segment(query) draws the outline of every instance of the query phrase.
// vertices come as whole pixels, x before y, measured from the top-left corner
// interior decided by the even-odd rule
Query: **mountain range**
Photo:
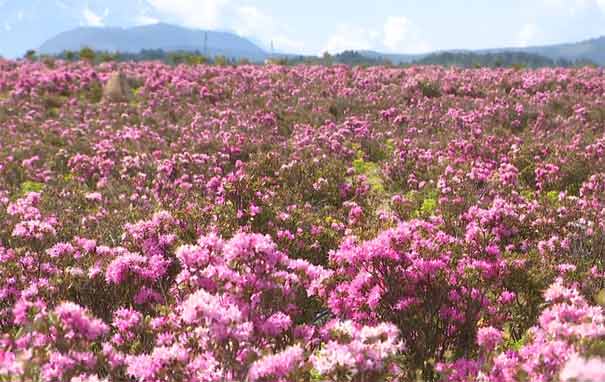
[[[159,1],[151,0],[0,0],[0,55],[6,57],[21,57],[29,48],[45,53],[57,53],[64,49],[76,50],[86,45],[99,50],[117,50],[125,52],[137,52],[142,49],[195,50],[212,55],[223,55],[236,58],[247,58],[253,61],[261,61],[271,56],[266,46],[259,39],[242,37],[231,31],[210,31],[194,30],[177,26],[179,20],[154,6]],[[476,53],[522,52],[541,55],[550,59],[587,60],[605,66],[605,36],[592,39],[564,44],[518,48],[498,48],[472,51]],[[408,63],[417,61],[437,52],[422,54],[397,54],[369,51],[360,51],[363,56],[373,59],[389,60],[394,63]],[[301,56],[296,52],[288,52],[279,56]],[[166,23],[155,24],[159,19]],[[126,26],[121,29],[114,26]]]
[[[601,66],[605,66],[605,36],[600,37],[573,43],[568,43],[540,46],[533,46],[520,48],[516,47],[475,50],[451,50],[447,52],[458,53],[467,53],[469,52],[479,54],[495,53],[516,52],[538,55],[554,60],[559,60],[580,61],[585,60],[590,61]],[[446,52],[441,51],[421,54],[397,54],[383,53],[372,51],[361,51],[360,53],[365,56],[372,59],[385,59],[397,64],[408,63],[424,59],[428,56]]]
[[[605,36],[599,37],[574,43],[570,43],[542,46],[536,46],[521,48],[495,49],[479,51],[477,53],[489,52],[494,53],[505,51],[513,51],[536,54],[553,59],[580,60],[584,59],[589,60],[601,66],[605,66]]]
[[[60,33],[46,41],[37,50],[44,54],[57,54],[67,50],[78,50],[85,46],[98,50],[129,53],[136,53],[146,49],[161,49],[165,51],[197,51],[212,56],[222,55],[234,58],[246,58],[257,63],[272,56],[253,42],[234,33],[191,29],[164,23],[126,28],[104,27],[81,27]],[[605,67],[605,36],[598,38],[572,43],[543,46],[536,46],[521,48],[501,48],[472,51],[464,50],[448,51],[455,53],[471,52],[477,54],[517,52],[542,56],[553,60],[588,61]],[[388,60],[396,64],[415,62],[438,52],[422,54],[394,54],[371,51],[359,51],[362,56],[375,60]],[[285,57],[297,55],[293,52],[289,54],[278,54]]]
[[[253,61],[262,61],[268,56],[266,52],[250,41],[233,33],[190,29],[163,23],[141,26],[129,28],[101,27],[81,27],[59,34],[43,43],[38,50],[41,54],[57,54],[67,50],[76,51],[85,46],[101,51],[132,53],[137,53],[142,50],[159,49],[166,51],[198,51],[214,57],[220,55],[235,58],[246,58]]]
[[[118,25],[131,26],[138,23],[152,22],[161,18],[148,0],[6,0],[0,0],[0,55],[13,58],[21,56],[29,49],[37,49],[45,40],[62,32],[91,23],[110,25]],[[177,20],[168,20],[172,22]]]

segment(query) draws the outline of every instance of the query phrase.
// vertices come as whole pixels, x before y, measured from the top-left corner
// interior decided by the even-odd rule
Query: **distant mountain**
[[[389,61],[394,64],[401,64],[410,63],[414,61],[422,58],[429,55],[431,53],[421,54],[404,54],[386,53],[382,53],[374,51],[367,50],[363,50],[358,52],[369,59],[376,60],[385,60]]]
[[[397,54],[383,53],[372,51],[360,51],[361,54],[372,60],[388,60],[395,64],[418,62],[422,62],[426,57],[431,58],[426,62],[431,62],[436,55],[440,55],[445,53],[460,54],[489,54],[512,53],[522,53],[542,56],[554,61],[562,60],[574,62],[591,62],[605,67],[605,36],[574,43],[570,43],[542,46],[536,46],[520,48],[515,47],[477,50],[473,51],[469,50],[450,50],[434,52],[423,54]]]
[[[29,49],[36,49],[48,38],[64,31],[96,22],[108,26],[131,26],[153,22],[153,20],[168,20],[160,15],[148,0],[0,0],[0,55],[7,57],[20,57]]]
[[[560,58],[554,59],[542,55],[520,51],[482,52],[456,51],[458,52],[446,52],[434,53],[415,60],[411,63],[421,65],[439,65],[448,67],[453,66],[465,68],[482,67],[512,67],[519,66],[531,68],[556,67],[570,67],[577,64],[582,65],[592,63],[585,60],[569,60]]]
[[[98,51],[130,53],[138,53],[144,50],[183,51],[196,51],[213,56],[221,55],[237,59],[244,58],[258,62],[269,58],[270,54],[251,41],[231,32],[207,31],[191,29],[163,23],[126,28],[106,27],[81,27],[60,33],[42,44],[38,51],[43,54],[58,54],[67,50],[77,51],[86,46]],[[402,54],[382,53],[374,51],[346,51],[334,56],[335,62],[365,64],[377,64],[387,62],[395,64],[436,64],[449,66],[453,65],[467,67],[476,65],[487,66],[507,66],[520,64],[531,67],[539,67],[559,65],[568,66],[575,62],[592,63],[605,66],[605,36],[575,43],[519,48],[502,48],[471,51],[467,50],[454,50],[420,54]],[[314,57],[278,53],[273,57],[313,62]]]
[[[605,67],[605,36],[597,38],[586,40],[580,42],[550,45],[546,46],[535,46],[523,48],[510,48],[485,50],[484,52],[495,52],[512,51],[530,53],[541,55],[549,58],[555,60],[561,59],[574,61],[581,60],[588,60]]]
[[[82,27],[61,33],[42,44],[38,51],[43,54],[57,54],[67,50],[77,51],[86,46],[98,51],[136,53],[142,50],[159,49],[166,51],[193,51],[206,52],[210,56],[222,55],[234,58],[246,58],[257,61],[263,61],[268,55],[263,50],[248,40],[233,33],[197,30],[167,24],[159,23],[151,25],[140,26],[129,28],[99,27]]]

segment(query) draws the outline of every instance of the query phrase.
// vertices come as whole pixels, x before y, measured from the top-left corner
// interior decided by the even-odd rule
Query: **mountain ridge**
[[[67,50],[78,50],[85,46],[95,50],[128,53],[136,53],[146,49],[160,49],[168,51],[183,50],[206,52],[211,56],[223,55],[236,58],[246,58],[256,60],[263,60],[267,57],[267,53],[249,40],[230,32],[193,29],[165,23],[154,24],[124,28],[120,27],[80,27],[63,32],[47,40],[39,47],[38,51],[43,54],[58,54]]]
[[[370,50],[360,51],[361,54],[369,58],[377,59],[381,58],[386,59],[398,64],[405,63],[409,63],[432,55],[444,53],[469,53],[482,54],[493,53],[520,52],[540,55],[548,58],[554,60],[562,59],[574,61],[583,60],[588,60],[605,67],[605,35],[575,42],[522,47],[511,47],[480,49],[458,49],[440,50],[417,54],[393,53],[383,53]]]
[[[271,57],[269,53],[249,39],[228,31],[220,31],[193,29],[166,23],[156,23],[147,25],[128,27],[80,27],[60,33],[44,42],[38,50],[43,54],[58,54],[66,50],[78,50],[85,46],[98,50],[128,53],[136,53],[146,49],[161,49],[167,51],[185,50],[206,53],[210,56],[224,55],[233,58],[244,58],[258,62]],[[602,36],[577,42],[524,47],[510,47],[473,50],[463,49],[440,50],[421,54],[387,53],[369,50],[358,50],[362,56],[375,60],[387,60],[396,64],[412,63],[432,55],[444,53],[463,53],[486,54],[517,52],[539,55],[553,60],[588,61],[605,67],[605,36]],[[305,56],[294,53],[277,53],[277,57]],[[203,42],[206,34],[208,42]]]

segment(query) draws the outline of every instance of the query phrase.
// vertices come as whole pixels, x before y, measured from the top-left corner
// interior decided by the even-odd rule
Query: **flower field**
[[[605,221],[605,75],[602,69],[538,69],[350,68],[342,66],[169,66],[157,63],[116,64],[0,62],[0,381],[191,381],[195,382],[352,381],[540,381],[605,381]],[[103,100],[103,86],[116,69],[125,75],[134,94],[125,102]]]

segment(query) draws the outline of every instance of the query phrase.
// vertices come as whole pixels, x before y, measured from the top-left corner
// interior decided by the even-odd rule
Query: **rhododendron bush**
[[[605,140],[605,72],[595,68],[533,70],[293,66],[169,66],[153,62],[91,65],[87,63],[1,61],[0,72],[0,381],[197,381],[201,382],[346,381],[560,381],[568,382],[605,381]],[[102,98],[102,86],[115,71],[123,72],[133,90],[127,102],[111,102]]]

